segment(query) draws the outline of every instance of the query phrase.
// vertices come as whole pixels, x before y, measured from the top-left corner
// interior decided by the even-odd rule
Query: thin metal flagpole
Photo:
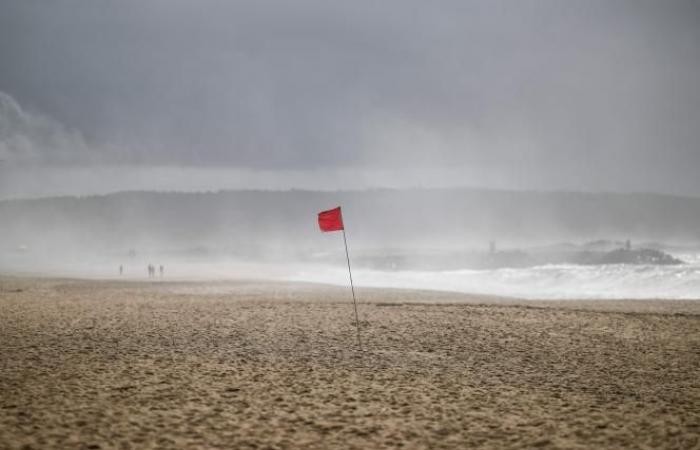
[[[357,336],[358,344],[360,350],[362,349],[360,337],[359,319],[358,315],[356,298],[355,295],[350,263],[349,254],[347,245],[347,241],[344,226],[343,229],[343,237],[345,246],[347,263],[348,267],[352,294],[353,300],[354,309],[356,321]]]

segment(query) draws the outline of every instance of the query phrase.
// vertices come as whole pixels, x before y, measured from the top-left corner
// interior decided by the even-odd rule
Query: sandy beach
[[[225,282],[173,282],[95,281],[4,277],[0,281],[0,449],[234,448],[238,449],[419,448],[574,448],[687,449],[700,447],[700,301],[532,301],[421,291],[358,289],[363,348],[357,347],[351,299],[347,289],[317,285],[253,281]]]

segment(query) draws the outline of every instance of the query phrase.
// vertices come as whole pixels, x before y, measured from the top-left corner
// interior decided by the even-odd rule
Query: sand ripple
[[[365,351],[356,348],[351,306],[343,289],[276,283],[181,284],[3,279],[0,301],[0,448],[17,448],[237,448],[241,449],[328,448],[695,448],[700,445],[700,316],[695,304],[530,303],[462,296],[463,304],[450,304],[449,294],[371,290],[362,292],[361,314]]]

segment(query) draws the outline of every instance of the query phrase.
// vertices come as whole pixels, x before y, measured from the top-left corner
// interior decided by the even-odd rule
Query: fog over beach
[[[133,448],[342,449],[697,448],[700,444],[700,176],[700,4],[693,0],[556,0],[334,1],[108,0],[0,1],[0,449],[120,449]]]
[[[237,273],[242,264],[269,263],[269,275],[333,282],[339,277],[315,275],[302,266],[319,253],[339,251],[333,238],[317,235],[312,217],[318,210],[343,204],[360,270],[364,264],[371,284],[414,286],[529,296],[599,296],[608,290],[616,296],[688,298],[696,292],[698,235],[698,127],[698,9],[692,2],[654,3],[532,3],[446,2],[440,5],[334,5],[304,0],[295,6],[268,2],[196,6],[188,2],[80,4],[63,1],[49,7],[32,1],[3,3],[0,85],[0,206],[3,214],[0,267],[5,270],[52,274],[64,273],[111,276],[119,265],[146,265],[145,255],[156,254],[185,277]],[[574,268],[557,256],[527,263],[502,255],[495,267],[477,267],[473,256],[454,253],[485,251],[493,240],[498,250],[527,252],[534,247],[609,241],[621,245],[630,238],[637,249],[649,246],[691,264],[674,267]],[[193,250],[212,258],[188,258]],[[414,278],[410,270],[432,269]]]
[[[6,218],[0,226],[0,247],[5,255],[0,265],[4,272],[61,276],[117,277],[120,265],[129,279],[143,279],[148,263],[166,264],[170,279],[230,279],[250,277],[346,284],[345,257],[339,236],[319,234],[314,217],[319,205],[343,204],[358,284],[375,287],[406,287],[534,298],[697,298],[700,279],[700,232],[695,225],[700,219],[700,198],[645,194],[595,194],[563,192],[501,191],[454,188],[446,189],[390,189],[351,191],[229,191],[214,193],[160,193],[136,192],[99,196],[0,201],[0,211]]]

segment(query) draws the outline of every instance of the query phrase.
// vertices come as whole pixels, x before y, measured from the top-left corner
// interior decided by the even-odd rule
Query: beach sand
[[[243,449],[416,448],[700,448],[700,301],[531,301],[420,291],[358,289],[363,347],[357,346],[350,290],[335,287],[260,281],[218,282],[154,282],[0,278],[0,449],[225,448]]]

